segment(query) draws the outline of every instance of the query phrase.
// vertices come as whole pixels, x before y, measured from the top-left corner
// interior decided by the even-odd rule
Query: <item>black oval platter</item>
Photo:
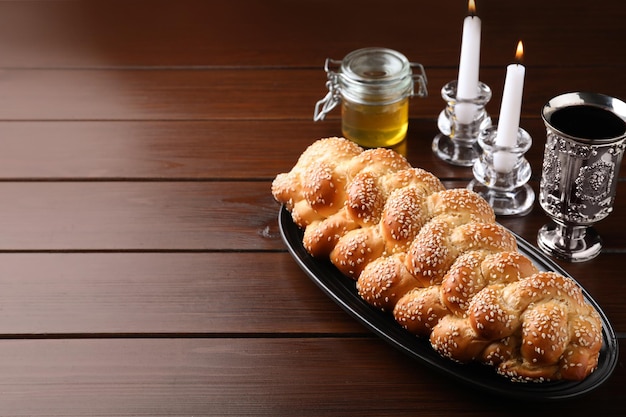
[[[569,399],[586,394],[597,388],[609,378],[618,362],[618,345],[615,333],[604,313],[583,287],[581,287],[586,300],[597,309],[601,316],[603,328],[603,346],[601,351],[597,370],[581,382],[559,381],[536,383],[528,383],[514,382],[496,373],[492,367],[476,363],[468,364],[460,364],[444,358],[432,349],[428,340],[414,336],[400,326],[389,313],[382,312],[366,303],[357,293],[354,281],[340,273],[329,261],[316,259],[309,255],[302,244],[303,231],[294,223],[288,211],[283,205],[279,212],[279,224],[281,235],[290,253],[305,273],[335,302],[364,326],[402,352],[426,365],[463,383],[493,394],[519,399],[544,401]],[[517,235],[519,252],[531,259],[540,270],[557,272],[565,276],[571,277],[562,268],[541,253],[533,246]]]

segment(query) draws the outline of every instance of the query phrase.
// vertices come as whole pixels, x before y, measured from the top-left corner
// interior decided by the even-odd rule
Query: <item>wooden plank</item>
[[[369,335],[370,331],[346,313],[309,280],[288,253],[1,253],[0,258],[0,337],[19,337],[63,335],[113,337],[120,335],[159,335],[164,336],[209,335],[224,337],[297,334],[352,334]],[[604,254],[595,260],[584,264],[563,264],[564,268],[578,280],[599,304],[616,331],[626,335],[626,306],[623,302],[626,292],[620,267],[621,254]]]
[[[268,66],[321,66],[326,57],[341,59],[348,51],[367,46],[385,46],[399,50],[412,60],[430,66],[458,66],[462,22],[467,10],[466,3],[452,0],[421,2],[406,0],[389,0],[383,7],[375,0],[360,1],[359,8],[350,3],[323,0],[307,1],[296,7],[288,2],[242,1],[221,3],[184,0],[175,5],[166,0],[124,2],[0,1],[0,66],[17,67],[185,66]],[[478,2],[478,12],[483,21],[482,66],[504,66],[513,59],[515,44],[521,37],[527,44],[526,59],[529,65],[571,67],[623,63],[617,52],[626,48],[621,29],[626,13],[618,2],[575,0],[564,2],[546,2],[542,0],[526,0],[522,6],[514,7],[504,2]],[[606,49],[617,53],[605,54]]]
[[[0,242],[0,251],[64,251],[68,250],[111,251],[133,250],[138,251],[184,250],[189,251],[232,250],[281,250],[285,247],[278,236],[277,217],[279,206],[271,195],[269,182],[97,182],[0,182],[1,205],[0,228],[3,232],[3,238]],[[595,227],[605,241],[605,249],[624,250],[624,243],[621,228],[626,216],[626,198],[617,198],[614,212]],[[548,219],[536,203],[533,212],[527,216],[501,219],[502,223],[529,241],[534,241],[536,232]],[[617,192],[618,196],[626,196],[626,182],[619,182]],[[466,182],[445,183],[450,187],[464,187]]]
[[[324,71],[320,67],[315,69],[251,69],[245,70],[223,69],[151,69],[38,70],[28,69],[4,69],[0,74],[0,121],[41,120],[215,120],[312,120],[314,104],[326,94]],[[524,93],[523,116],[538,118],[542,107],[550,98],[563,92],[575,90],[604,92],[619,97],[626,97],[626,86],[618,82],[623,77],[623,68],[619,66],[589,68],[583,67],[567,68],[567,78],[562,75],[563,68],[528,67]],[[446,105],[439,93],[442,87],[457,76],[456,71],[447,67],[428,72],[430,96],[424,99],[414,98],[410,108],[410,116],[435,119]],[[496,119],[499,111],[505,74],[505,65],[497,68],[487,68],[481,72],[481,79],[491,87],[494,96],[487,106],[488,112]],[[333,117],[340,117],[335,110]]]
[[[0,317],[0,334],[28,335],[75,334],[81,335],[152,334],[212,334],[217,335],[258,334],[370,333],[346,314],[313,284],[287,253],[210,253],[206,254],[172,253],[22,254],[5,254],[0,254],[0,303],[2,310]]]
[[[272,200],[269,183],[179,182],[156,183],[150,182],[121,182],[111,183],[89,182],[69,182],[29,183],[0,183],[0,191],[4,196],[0,223],[4,237],[0,246],[0,250],[192,250],[275,250],[284,247],[276,235],[276,221],[279,205]]]
[[[306,148],[317,139],[342,135],[340,123],[337,119],[322,122],[285,120],[277,121],[181,121],[161,122],[157,121],[135,122],[0,122],[1,149],[0,156],[0,180],[19,180],[112,179],[117,180],[140,179],[181,180],[190,179],[261,179],[271,181],[277,173],[289,171]],[[453,166],[440,160],[431,152],[432,140],[439,132],[433,119],[411,119],[407,139],[395,149],[405,155],[413,166],[426,169],[441,178],[473,179],[471,168]],[[522,119],[522,127],[531,134],[534,143],[525,156],[531,164],[534,179],[540,178],[545,140],[545,129],[541,119]],[[622,163],[619,176],[626,177],[626,165]]]
[[[334,119],[321,122],[284,120],[278,121],[145,121],[17,122],[0,122],[0,180],[24,180],[108,179],[121,180],[152,179],[170,180],[205,179],[237,179],[272,180],[277,173],[289,171],[306,148],[317,139],[342,135],[339,120]],[[404,154],[413,166],[426,169],[441,178],[472,179],[471,168],[453,166],[440,160],[431,153],[432,139],[439,133],[435,121],[428,119],[410,119],[408,139],[395,149]],[[540,178],[545,140],[545,129],[541,119],[522,119],[521,126],[531,134],[533,145],[524,157],[531,163],[534,178]],[[620,177],[626,177],[626,166],[621,166]]]
[[[91,178],[146,179],[193,179],[238,178],[271,179],[279,172],[288,172],[308,145],[320,138],[342,135],[339,121],[335,119],[317,123],[310,121],[201,121],[139,122],[135,121],[105,122],[18,122],[0,123],[0,134],[4,138],[0,158],[0,177],[4,179],[87,179]],[[407,141],[396,149],[403,153],[413,165],[427,169],[443,178],[471,177],[471,169],[441,163],[430,151],[431,141],[439,132],[434,121],[427,119],[411,119]],[[523,127],[532,134],[535,143],[526,156],[536,170],[540,170],[545,138],[543,122],[535,118],[522,120]]]
[[[310,416],[414,416],[417,409],[422,416],[462,414],[470,417],[516,415],[552,416],[556,411],[573,416],[591,416],[601,403],[603,416],[621,416],[624,408],[618,400],[626,380],[625,367],[619,367],[607,383],[586,397],[554,403],[516,402],[480,392],[445,377],[402,355],[379,339],[226,339],[5,340],[0,343],[1,390],[0,405],[5,415],[20,416],[150,415],[155,416],[278,416],[287,415]]]
[[[285,120],[277,121],[148,121],[14,122],[0,122],[0,134],[2,141],[0,156],[0,179],[258,179],[272,180],[277,173],[290,170],[299,156],[311,143],[320,138],[342,135],[338,118],[322,122]],[[397,150],[402,152],[414,166],[425,168],[442,178],[472,178],[471,169],[446,164],[436,158],[431,151],[432,138],[439,133],[435,121],[428,119],[411,119],[407,140]],[[545,136],[543,124],[539,119],[524,119],[521,125],[533,135],[534,145],[526,155],[536,173],[540,171]]]

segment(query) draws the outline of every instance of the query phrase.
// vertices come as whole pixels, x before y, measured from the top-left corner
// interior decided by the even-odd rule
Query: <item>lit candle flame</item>
[[[523,44],[521,40],[520,40],[517,45],[516,54],[515,53],[515,58],[517,62],[521,62],[523,58],[524,52]]]
[[[468,3],[468,13],[471,15],[475,15],[476,11],[476,9],[475,0],[469,0]]]

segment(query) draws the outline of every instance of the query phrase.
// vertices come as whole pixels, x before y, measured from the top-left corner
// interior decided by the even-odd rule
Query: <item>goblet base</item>
[[[601,252],[602,246],[602,241],[600,237],[593,227],[583,226],[566,226],[552,222],[543,226],[538,233],[538,247],[546,253],[558,259],[573,262],[582,262],[590,260],[594,258]]]
[[[532,210],[535,198],[535,194],[533,190],[528,184],[509,190],[500,190],[489,187],[474,179],[469,184],[467,188],[482,196],[492,207],[496,215],[507,216],[522,216],[527,214]]]

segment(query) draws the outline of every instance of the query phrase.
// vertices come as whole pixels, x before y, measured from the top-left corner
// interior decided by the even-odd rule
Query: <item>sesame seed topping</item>
[[[444,356],[456,361],[477,359],[496,367],[498,373],[518,382],[540,382],[559,378],[578,379],[594,371],[602,341],[602,327],[598,313],[586,302],[576,282],[555,273],[538,272],[530,260],[517,252],[517,244],[513,235],[495,222],[493,210],[485,200],[467,189],[446,190],[436,176],[418,168],[412,168],[404,157],[390,150],[381,148],[366,150],[343,138],[328,138],[317,141],[307,148],[290,172],[277,175],[272,184],[272,195],[291,212],[294,223],[305,229],[304,246],[314,257],[329,257],[339,271],[357,280],[358,293],[373,306],[393,312],[395,319],[410,332],[431,337],[433,348]],[[484,352],[467,353],[478,345],[484,344]]]

